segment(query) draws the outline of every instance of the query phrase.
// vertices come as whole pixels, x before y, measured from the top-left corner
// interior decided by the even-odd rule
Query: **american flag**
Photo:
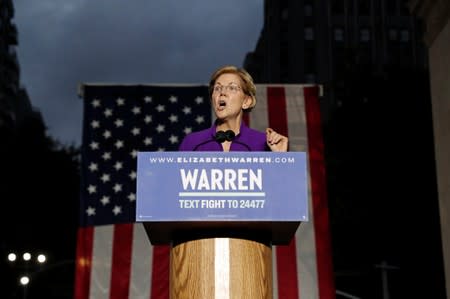
[[[80,226],[78,232],[75,289],[75,299],[127,298],[164,299],[169,298],[169,246],[151,246],[141,223],[135,223],[136,177],[136,157],[138,151],[176,151],[180,142],[186,134],[209,127],[213,121],[207,86],[165,85],[122,85],[82,84],[80,95],[84,101],[81,201],[80,206]],[[314,85],[257,85],[257,107],[244,119],[250,127],[263,131],[268,126],[289,137],[291,151],[307,151],[309,159],[310,185],[310,221],[301,225],[290,245],[273,247],[273,258],[274,298],[326,299],[335,297],[326,193],[319,102],[319,87]]]

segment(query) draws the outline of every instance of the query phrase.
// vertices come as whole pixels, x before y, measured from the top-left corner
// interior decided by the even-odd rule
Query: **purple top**
[[[216,128],[215,123],[213,126],[207,129],[186,135],[179,147],[179,151],[223,151],[222,145],[215,140]],[[242,121],[240,129],[240,132],[234,139],[231,144],[230,151],[270,151],[266,143],[266,134],[247,127]]]

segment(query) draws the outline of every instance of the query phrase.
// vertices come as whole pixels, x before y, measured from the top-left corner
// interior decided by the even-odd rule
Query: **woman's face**
[[[230,73],[226,73],[221,75],[216,79],[212,95],[212,102],[214,109],[217,118],[224,121],[242,118],[243,113],[243,109],[247,109],[251,102],[251,97],[247,95],[243,92],[241,80],[238,75]]]

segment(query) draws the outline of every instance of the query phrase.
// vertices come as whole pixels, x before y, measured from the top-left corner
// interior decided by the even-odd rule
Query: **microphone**
[[[200,143],[194,147],[193,151],[196,151],[200,146],[210,142],[214,142],[215,141],[219,143],[222,143],[226,141],[232,141],[236,143],[244,146],[249,151],[251,151],[250,147],[246,144],[235,140],[235,135],[234,131],[230,130],[226,130],[228,131],[219,131],[215,133],[214,139],[210,139]]]
[[[226,141],[231,141],[238,144],[243,145],[249,151],[251,151],[250,147],[246,144],[236,140],[233,139],[235,139],[235,135],[234,131],[230,130],[226,130],[228,131],[218,131],[215,135],[215,140],[220,143],[222,143]]]
[[[217,142],[222,143],[226,141],[231,141],[234,139],[235,135],[235,133],[231,130],[227,130],[229,131],[217,131],[213,139],[209,139],[196,145],[193,150],[194,151],[195,151],[201,146],[208,143],[213,142]]]
[[[214,137],[217,142],[222,143],[226,141],[233,141],[235,137],[235,135],[234,131],[230,130],[226,130],[228,131],[220,131],[216,132],[215,137]]]

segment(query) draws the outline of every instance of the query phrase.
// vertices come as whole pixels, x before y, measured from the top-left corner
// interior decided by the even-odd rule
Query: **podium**
[[[287,245],[294,236],[301,222],[308,221],[308,194],[306,154],[302,152],[274,153],[267,152],[139,152],[138,156],[136,222],[142,222],[152,245],[170,244],[170,275],[169,282],[171,299],[188,298],[200,299],[205,298],[272,298],[272,245]]]

